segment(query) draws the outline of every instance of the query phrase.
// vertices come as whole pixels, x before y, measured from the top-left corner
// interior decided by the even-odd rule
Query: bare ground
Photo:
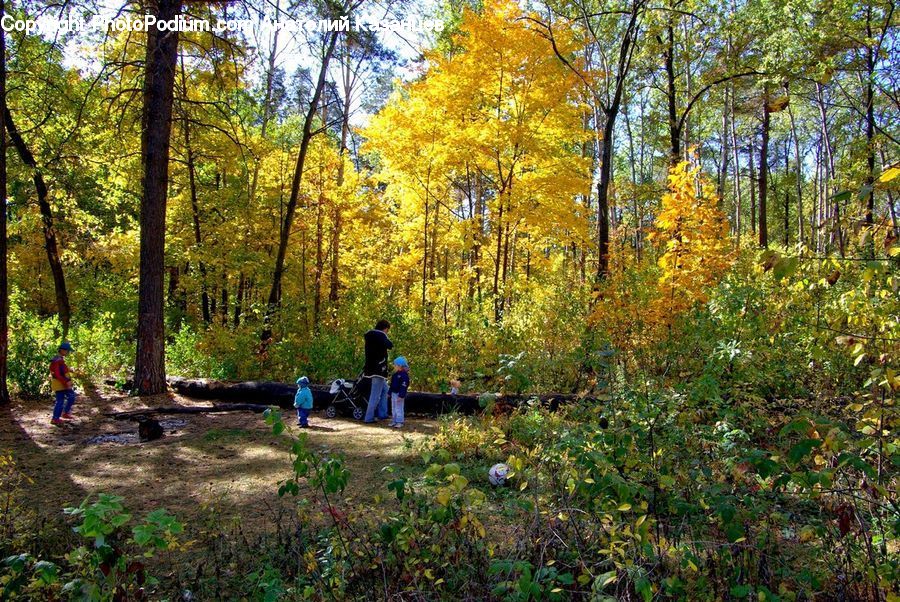
[[[137,422],[109,418],[106,413],[163,405],[205,405],[209,404],[176,395],[141,398],[129,397],[111,388],[101,387],[80,394],[73,411],[76,419],[63,426],[50,425],[52,406],[51,399],[16,400],[8,407],[0,409],[0,452],[12,451],[17,467],[34,481],[23,489],[24,498],[40,513],[60,513],[62,508],[80,503],[87,495],[100,492],[122,495],[130,509],[139,514],[161,506],[183,519],[190,519],[204,502],[214,501],[221,512],[241,517],[243,527],[252,529],[266,509],[281,503],[277,497],[277,482],[290,475],[290,462],[283,438],[274,437],[260,415],[246,412],[169,416],[159,416],[160,420],[172,419],[162,439],[145,443],[136,441]],[[417,465],[417,444],[437,430],[435,421],[408,419],[404,429],[398,430],[379,425],[366,425],[348,418],[330,420],[315,412],[310,419],[312,427],[307,431],[311,445],[343,454],[351,474],[346,497],[364,501],[378,493],[387,494],[386,484],[398,475],[382,469],[390,465],[402,474]],[[95,442],[100,435],[124,435],[109,442]]]

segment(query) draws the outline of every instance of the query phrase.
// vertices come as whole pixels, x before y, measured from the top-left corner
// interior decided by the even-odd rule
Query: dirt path
[[[101,387],[80,396],[73,411],[77,419],[59,428],[49,424],[52,405],[49,400],[15,400],[11,406],[0,410],[0,451],[11,451],[19,468],[35,481],[23,493],[39,512],[58,513],[64,506],[77,505],[88,493],[107,492],[124,496],[127,506],[138,514],[159,506],[188,519],[203,502],[215,501],[222,510],[241,516],[244,526],[251,526],[262,509],[279,503],[276,482],[289,475],[289,461],[283,441],[272,436],[260,415],[244,412],[201,415],[160,416],[166,431],[162,439],[146,443],[137,442],[137,423],[105,417],[106,412],[131,410],[154,405],[205,405],[209,403],[174,395],[140,399],[126,396],[110,388]],[[344,454],[351,476],[347,492],[350,498],[367,499],[377,491],[386,492],[385,484],[398,477],[381,469],[391,464],[403,473],[417,465],[416,445],[436,429],[435,421],[411,419],[402,431],[380,426],[369,426],[347,419],[330,420],[315,412],[310,418],[309,440],[313,446]]]

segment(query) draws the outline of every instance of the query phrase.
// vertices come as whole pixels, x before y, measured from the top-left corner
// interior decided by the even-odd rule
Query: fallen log
[[[189,379],[178,377],[168,377],[168,384],[178,394],[198,399],[213,399],[227,401],[252,402],[292,409],[297,385],[270,381],[241,381],[233,382],[202,379]],[[452,412],[471,414],[481,410],[480,395],[458,395],[409,391],[406,398],[405,409],[407,414],[437,415]],[[538,399],[540,403],[555,410],[559,405],[583,399],[579,395],[565,394],[552,394],[539,396],[517,395],[498,396],[497,401],[514,406],[532,399]],[[313,394],[314,409],[321,410],[330,405],[334,397],[329,391],[329,386],[312,384],[310,388]],[[361,404],[364,408],[368,395],[368,387],[366,382],[361,388]]]
[[[173,406],[151,407],[119,412],[113,412],[105,413],[105,416],[122,420],[141,420],[151,415],[166,414],[190,414],[219,413],[241,411],[247,411],[260,413],[266,411],[270,406],[261,404],[241,403],[224,403],[208,406]]]

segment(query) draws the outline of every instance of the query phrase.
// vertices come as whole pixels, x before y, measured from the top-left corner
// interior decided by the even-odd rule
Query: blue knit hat
[[[395,358],[393,362],[394,366],[399,367],[407,368],[409,367],[409,363],[408,362],[404,356],[397,356],[399,357]]]
[[[296,383],[302,388],[306,388],[309,387],[310,382],[308,378],[305,376],[301,376],[301,377],[297,379]]]
[[[58,350],[64,350],[68,352],[74,352],[74,350],[70,342],[68,341],[64,341],[59,345]]]

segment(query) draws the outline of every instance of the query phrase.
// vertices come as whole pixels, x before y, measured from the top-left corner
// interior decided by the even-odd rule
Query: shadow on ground
[[[113,389],[102,387],[81,393],[74,409],[75,420],[59,428],[50,424],[51,400],[15,400],[11,406],[0,410],[0,450],[12,450],[18,467],[34,481],[24,489],[25,499],[46,513],[60,512],[63,507],[78,504],[89,494],[105,492],[123,495],[129,508],[139,514],[161,506],[186,519],[208,504],[214,504],[219,511],[241,517],[248,528],[257,520],[268,520],[258,510],[292,502],[277,497],[278,482],[290,476],[288,438],[273,436],[260,415],[246,412],[183,415],[184,423],[166,431],[164,438],[146,443],[91,443],[97,436],[137,432],[137,422],[113,419],[106,414],[162,405],[204,405],[209,403],[173,395],[139,399],[126,396]],[[420,443],[436,431],[436,422],[412,417],[402,430],[389,428],[387,424],[365,425],[348,418],[328,419],[316,412],[310,418],[311,428],[302,430],[315,450],[342,455],[351,474],[345,498],[369,501],[376,493],[387,494],[386,483],[421,467],[417,450]],[[296,435],[302,431],[291,423],[290,432]]]

